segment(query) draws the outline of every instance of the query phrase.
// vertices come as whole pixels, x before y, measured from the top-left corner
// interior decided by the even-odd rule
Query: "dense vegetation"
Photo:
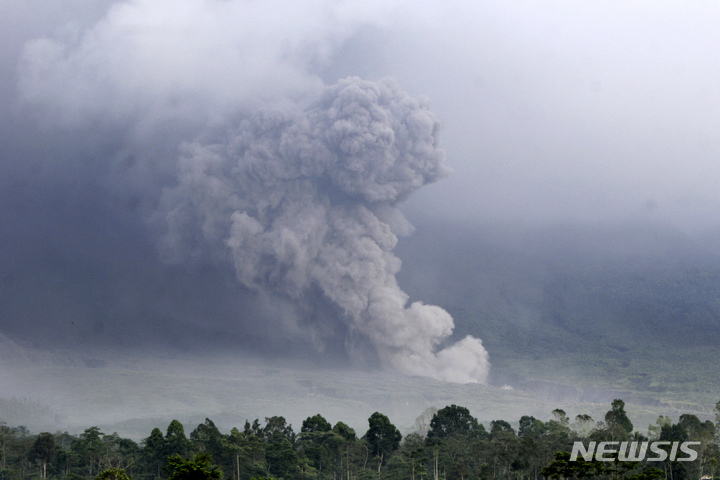
[[[368,430],[361,436],[341,421],[332,426],[321,414],[306,418],[298,433],[280,415],[245,423],[243,429],[234,428],[226,435],[208,418],[187,435],[182,424],[174,419],[164,433],[157,427],[140,444],[116,434],[105,434],[97,427],[90,427],[77,436],[65,432],[32,434],[25,428],[0,425],[0,479],[125,480],[129,479],[216,480],[222,477],[237,480],[257,478],[338,480],[367,479],[473,479],[604,478],[622,478],[626,480],[647,480],[658,478],[677,480],[714,479],[720,458],[720,401],[716,406],[716,422],[702,421],[694,415],[682,414],[676,424],[667,417],[661,417],[648,429],[650,440],[698,441],[698,459],[692,462],[569,462],[569,453],[574,441],[644,441],[649,439],[635,430],[622,400],[614,400],[603,420],[595,422],[589,415],[578,415],[572,422],[562,410],[554,410],[552,419],[545,422],[530,416],[521,416],[516,429],[506,420],[494,420],[487,429],[462,406],[451,405],[439,410],[430,409],[417,418],[415,431],[403,437],[387,416],[375,411],[368,420]]]

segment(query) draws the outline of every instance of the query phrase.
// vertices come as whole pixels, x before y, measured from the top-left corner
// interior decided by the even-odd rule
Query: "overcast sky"
[[[447,2],[159,0],[114,1],[82,0],[2,0],[0,70],[0,194],[2,250],[2,332],[27,338],[45,329],[75,342],[105,335],[117,339],[125,325],[167,337],[186,325],[177,342],[200,328],[210,340],[231,343],[226,332],[242,332],[246,349],[267,336],[267,325],[256,325],[252,312],[293,308],[284,304],[268,306],[233,282],[232,267],[177,272],[158,258],[157,211],[164,190],[176,187],[179,147],[265,108],[285,109],[350,75],[374,81],[390,75],[411,97],[425,95],[442,126],[440,142],[453,173],[413,194],[402,207],[415,224],[437,217],[477,223],[496,221],[526,225],[636,223],[660,223],[691,232],[718,228],[720,156],[720,56],[720,5],[710,2]],[[283,323],[287,338],[269,342],[277,351],[287,349],[297,331]]]
[[[427,94],[444,126],[442,140],[455,175],[419,194],[418,204],[440,215],[510,220],[659,220],[696,228],[713,225],[720,200],[715,184],[718,173],[718,91],[720,34],[716,28],[720,7],[712,2],[472,2],[281,2],[143,1],[129,2],[89,1],[3,1],[3,105],[13,104],[19,96],[42,119],[79,125],[97,115],[114,120],[142,116],[147,122],[168,120],[164,116],[224,114],[241,106],[253,107],[350,74],[374,80],[390,74],[411,94]]]

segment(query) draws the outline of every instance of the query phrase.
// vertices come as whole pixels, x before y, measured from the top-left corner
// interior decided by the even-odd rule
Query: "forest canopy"
[[[26,479],[91,480],[217,480],[288,479],[347,480],[371,478],[394,479],[493,479],[497,478],[534,479],[606,478],[631,480],[672,479],[715,479],[720,459],[720,402],[715,406],[716,419],[703,421],[693,414],[682,414],[674,424],[670,417],[660,416],[644,435],[637,430],[626,413],[624,400],[615,399],[603,419],[596,421],[584,413],[572,419],[561,409],[554,410],[547,422],[525,414],[514,424],[500,419],[491,421],[486,429],[465,407],[454,405],[429,410],[419,417],[415,430],[403,436],[387,415],[375,411],[369,418],[367,432],[357,432],[341,421],[333,425],[319,413],[304,420],[298,433],[282,416],[265,417],[263,424],[258,418],[224,434],[209,418],[188,433],[178,420],[171,421],[164,431],[156,427],[139,443],[114,433],[107,434],[94,425],[79,434],[42,432],[34,435],[24,427],[0,424],[0,480]],[[663,461],[617,461],[603,462],[569,459],[574,442],[644,442],[649,441],[682,442],[694,441],[697,459],[684,462],[669,457]]]

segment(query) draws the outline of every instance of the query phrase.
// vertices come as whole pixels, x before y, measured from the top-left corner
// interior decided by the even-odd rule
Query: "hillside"
[[[584,401],[607,401],[608,396],[597,393],[610,390],[647,404],[702,405],[707,408],[720,398],[720,381],[714,349],[720,339],[720,258],[705,241],[658,227],[609,228],[560,226],[554,229],[516,230],[462,226],[455,224],[424,224],[410,237],[402,239],[397,250],[404,263],[398,280],[412,298],[441,305],[453,314],[456,324],[455,337],[471,334],[481,337],[490,354],[495,382],[558,390],[558,396],[569,395]],[[549,387],[544,382],[568,386]]]

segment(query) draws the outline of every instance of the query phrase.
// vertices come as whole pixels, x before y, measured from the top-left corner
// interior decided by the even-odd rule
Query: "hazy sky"
[[[408,93],[428,95],[444,126],[443,142],[456,175],[421,193],[416,203],[441,215],[518,220],[661,220],[700,228],[716,224],[714,213],[720,204],[715,182],[718,172],[718,90],[720,34],[716,28],[720,7],[712,2],[472,2],[309,2],[160,1],[104,2],[78,0],[65,2],[3,2],[3,105],[19,97],[41,119],[78,126],[98,115],[106,121],[164,122],[168,117],[201,120],[245,106],[253,107],[351,74],[374,80],[390,74]]]
[[[416,192],[403,207],[412,222],[441,217],[470,222],[498,221],[528,225],[576,222],[587,224],[656,222],[691,231],[717,229],[719,161],[720,5],[709,2],[435,2],[162,0],[110,1],[87,0],[2,2],[0,69],[0,235],[1,247],[0,332],[19,337],[83,342],[100,337],[135,344],[137,331],[186,346],[189,338],[243,345],[280,351],[295,348],[292,306],[256,297],[235,283],[232,266],[179,268],[162,263],[158,250],[157,208],[164,190],[175,188],[180,144],[200,138],[211,139],[226,125],[264,108],[285,109],[350,75],[376,81],[389,75],[411,96],[427,95],[435,116],[443,123],[440,138],[452,174]],[[257,324],[255,312],[270,310],[283,333],[268,341],[268,323]]]

